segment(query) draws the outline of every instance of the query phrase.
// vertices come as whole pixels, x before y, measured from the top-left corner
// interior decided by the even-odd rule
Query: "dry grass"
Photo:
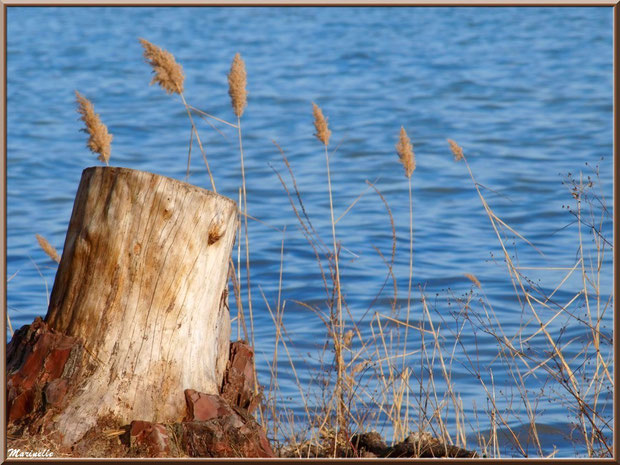
[[[464,276],[472,282],[476,287],[481,288],[481,284],[477,277],[474,275],[470,273],[465,273]]]
[[[403,166],[405,171],[406,177],[410,178],[416,167],[415,157],[412,144],[403,126],[401,128],[398,141],[396,145],[396,150],[400,160]]]
[[[55,262],[60,263],[61,258],[57,251],[42,235],[36,234],[35,236],[42,250]]]
[[[595,196],[598,207],[589,199],[591,222],[585,221],[582,210],[582,202],[587,196],[587,188],[580,177],[578,182],[573,179],[571,193],[577,204],[574,214],[578,225],[579,256],[574,266],[569,268],[567,274],[550,294],[543,293],[541,286],[532,285],[508,251],[502,229],[529,243],[495,214],[484,197],[462,150],[451,140],[451,148],[459,160],[463,160],[503,252],[505,263],[516,294],[524,310],[531,314],[531,318],[512,338],[507,338],[497,317],[489,318],[480,327],[501,341],[504,360],[510,367],[514,384],[519,392],[533,432],[533,440],[541,455],[542,450],[536,431],[536,411],[528,392],[526,378],[540,371],[546,373],[561,397],[553,399],[563,401],[573,410],[590,457],[612,455],[612,448],[605,430],[611,431],[610,421],[600,416],[597,407],[602,394],[613,391],[613,379],[610,372],[611,350],[611,341],[602,331],[602,318],[611,301],[611,296],[605,301],[600,289],[600,276],[604,257],[608,243],[601,234],[605,218],[610,216],[603,197]],[[561,315],[573,326],[579,326],[590,333],[591,339],[578,353],[577,358],[568,355],[574,348],[575,340],[563,342],[562,334],[551,333],[550,325]],[[583,287],[565,304],[560,304],[552,298],[578,267],[581,271]],[[594,241],[593,256],[586,256],[582,234],[583,223],[589,224]],[[542,357],[534,355],[537,351],[528,350],[537,340],[536,344],[546,344],[548,351]],[[495,408],[493,414],[498,416],[512,436],[519,450],[526,455],[516,436]],[[578,317],[574,308],[580,298],[585,310],[585,318]],[[597,264],[589,269],[584,264],[594,260]],[[555,312],[550,318],[543,316],[550,311]],[[597,223],[595,219],[595,209],[600,216]],[[591,306],[592,295],[597,304]],[[535,332],[529,328],[533,324]]]
[[[416,166],[415,157],[412,144],[403,126],[402,125],[399,135],[399,139],[396,145],[396,150],[401,163],[405,169],[405,174],[408,179],[409,221],[409,267],[408,284],[406,321],[409,321],[411,310],[412,280],[413,278],[413,207],[412,184],[411,178]],[[397,430],[397,436],[399,440],[403,440],[406,428],[403,428],[400,421],[396,424]],[[404,330],[404,341],[403,352],[407,354],[407,343],[409,326],[407,325]],[[408,369],[406,366],[406,358],[403,356],[401,371],[408,379]],[[406,402],[406,410],[402,423],[408,424],[409,419],[409,402]],[[398,401],[402,403],[402,395]]]
[[[331,132],[328,127],[327,118],[325,118],[322,111],[320,107],[319,107],[314,103],[312,103],[313,108],[314,124],[316,132],[314,135],[326,146],[329,144],[329,140],[331,135]]]
[[[346,349],[344,342],[344,329],[343,302],[340,279],[339,248],[336,233],[336,224],[335,220],[328,147],[331,132],[328,128],[327,120],[324,116],[322,110],[313,102],[313,113],[317,139],[323,143],[326,163],[326,172],[329,198],[332,240],[333,250],[328,258],[333,265],[332,280],[336,303],[335,309],[333,303],[330,307],[329,324],[328,332],[331,336],[334,348],[336,369],[337,373],[334,394],[336,405],[336,419],[335,434],[333,434],[333,452],[336,456],[340,441],[348,436],[349,420],[345,398],[346,380],[344,353]]]
[[[232,106],[235,114],[239,119],[243,114],[244,110],[247,104],[247,92],[246,88],[247,82],[245,63],[238,52],[234,57],[228,76],[229,90]]]
[[[461,161],[464,157],[463,151],[461,147],[454,141],[450,139],[447,139],[448,142],[451,150],[454,156],[456,161]]]
[[[611,341],[602,330],[603,315],[610,308],[611,296],[606,301],[600,291],[600,275],[606,250],[610,245],[601,232],[607,210],[601,197],[589,196],[599,202],[599,218],[591,211],[589,220],[585,221],[582,207],[587,189],[581,180],[573,182],[571,194],[578,204],[574,211],[579,225],[588,225],[595,244],[592,257],[587,257],[581,244],[579,258],[573,267],[545,267],[549,270],[566,269],[568,274],[545,295],[541,293],[544,287],[535,284],[522,274],[523,269],[508,252],[506,242],[510,236],[532,247],[531,243],[496,215],[482,193],[461,148],[453,144],[455,158],[464,162],[503,252],[509,278],[524,312],[531,314],[516,331],[504,329],[477,277],[469,272],[464,274],[472,283],[472,290],[464,296],[447,296],[453,307],[430,306],[423,289],[419,288],[422,318],[415,324],[410,323],[409,311],[404,319],[378,311],[367,321],[354,319],[343,297],[342,310],[348,312],[347,331],[343,333],[333,313],[337,274],[332,272],[326,276],[320,255],[324,253],[332,271],[336,257],[320,246],[323,242],[312,227],[288,161],[283,157],[292,179],[294,195],[279,174],[296,216],[317,258],[317,263],[325,281],[328,300],[327,310],[301,302],[293,302],[314,313],[325,326],[331,344],[324,346],[319,365],[309,385],[301,385],[298,373],[305,362],[301,353],[294,357],[294,335],[288,335],[280,309],[273,318],[277,333],[274,358],[270,366],[272,377],[267,402],[274,424],[272,432],[274,437],[284,438],[286,454],[300,457],[356,455],[347,442],[354,433],[373,430],[389,424],[393,441],[400,441],[412,433],[437,437],[443,444],[478,450],[483,456],[500,458],[510,447],[518,457],[554,457],[558,450],[548,451],[538,433],[538,425],[544,422],[541,405],[544,401],[565,403],[576,418],[588,457],[610,456],[612,452],[610,438],[611,420],[599,411],[611,398],[614,383],[611,374]],[[304,418],[296,418],[286,408],[286,399],[278,393],[278,345],[284,346],[301,395],[305,413]],[[498,387],[493,370],[482,370],[478,348],[467,341],[483,336],[496,342],[498,369],[507,371],[510,392]],[[476,379],[487,400],[487,406],[464,405],[452,373],[456,362]],[[562,341],[562,333],[551,332],[550,325],[562,315],[567,325],[578,326],[591,333],[591,339],[576,355],[568,356],[577,341]],[[567,302],[560,305],[553,296],[579,268],[582,273],[583,289]],[[380,254],[394,283],[394,304],[396,300],[396,283],[392,263]],[[579,298],[587,315],[580,318],[574,308]],[[526,424],[527,436],[515,429],[515,424]],[[547,352],[538,350],[541,344],[548,346]],[[481,423],[488,425],[488,432],[483,433]],[[392,229],[394,221],[386,203]],[[533,389],[541,381],[543,390]]]
[[[588,299],[583,289],[576,294],[582,298],[588,317],[579,319],[571,308],[576,298],[562,305],[554,301],[553,296],[566,280],[562,280],[548,296],[535,295],[541,288],[531,286],[507,252],[505,234],[522,237],[497,217],[480,191],[471,171],[466,164],[505,256],[507,269],[526,311],[530,311],[539,330],[532,331],[528,322],[511,334],[502,325],[485,294],[481,282],[471,273],[464,274],[476,288],[464,297],[451,296],[455,309],[431,308],[423,290],[419,289],[422,305],[422,318],[418,324],[376,311],[369,322],[351,319],[340,345],[343,350],[344,369],[342,376],[332,375],[336,360],[331,364],[329,350],[324,350],[315,384],[299,386],[307,418],[294,420],[291,415],[279,415],[273,435],[288,438],[286,451],[299,457],[355,454],[346,443],[355,432],[374,430],[387,423],[393,433],[392,440],[399,441],[411,434],[429,434],[447,444],[477,450],[486,457],[501,457],[508,441],[516,454],[525,457],[554,457],[557,451],[547,451],[538,435],[538,425],[544,421],[539,404],[545,400],[564,403],[573,411],[589,457],[609,456],[612,452],[609,440],[610,419],[602,416],[597,407],[610,399],[614,387],[610,371],[611,342],[601,331],[602,317],[610,302],[603,300],[597,287],[606,241],[599,233],[602,219],[591,233],[598,239],[592,268],[584,267]],[[497,344],[497,361],[507,371],[513,393],[498,390],[492,370],[485,372],[480,367],[478,349],[464,338],[492,337]],[[568,324],[581,325],[593,334],[591,340],[572,360],[566,355],[574,341],[560,343],[561,334],[552,335],[548,327],[560,315],[566,315]],[[486,406],[464,406],[452,373],[454,363],[461,364],[479,384],[488,401]],[[337,401],[335,385],[342,378],[347,430],[337,436],[333,417]],[[318,307],[297,303],[316,314],[332,339],[337,334],[334,320]],[[285,405],[285,399],[277,395],[277,382],[273,380],[268,400],[272,412]],[[273,321],[279,335],[287,333],[281,313]],[[276,346],[281,343],[289,354],[294,350],[292,335],[288,340],[276,339]],[[546,377],[544,392],[532,389],[531,381]],[[577,203],[575,214],[579,215],[583,184],[576,183]],[[304,362],[289,356],[289,366],[297,373]],[[569,275],[589,261],[585,257],[567,269]],[[416,333],[415,345],[400,337],[407,331]],[[514,424],[527,424],[529,433],[525,436],[514,429]],[[528,349],[547,342],[549,352]],[[294,206],[297,216],[307,232],[312,231]],[[544,320],[540,316],[555,306],[555,313]],[[275,354],[271,374],[277,378],[277,358]],[[488,433],[481,433],[481,418],[489,427]],[[389,276],[394,272],[391,263],[386,261]],[[312,401],[309,392],[323,393]],[[477,432],[477,441],[473,444],[467,441]],[[304,206],[299,193],[295,188],[300,207]]]
[[[191,126],[186,179],[188,179],[191,159],[191,150],[193,138],[195,134],[204,163],[206,167],[213,191],[217,192],[214,179],[208,162],[205,149],[192,116],[192,108],[187,102],[184,95],[184,75],[182,66],[177,62],[171,53],[152,43],[144,39],[140,38],[139,40],[144,49],[144,57],[147,62],[153,68],[154,76],[150,84],[158,83],[168,94],[176,93],[180,96],[187,113]]]
[[[240,162],[242,186],[239,204],[242,209],[245,245],[245,257],[247,305],[250,322],[250,340],[254,347],[254,324],[251,279],[250,254],[250,245],[248,223],[248,214],[246,181],[244,157],[241,118],[247,105],[247,75],[244,62],[239,53],[234,56],[228,76],[229,90],[229,94],[233,111],[237,118],[237,134],[240,157]],[[256,367],[254,363],[253,367],[255,384],[254,389],[256,395],[259,391],[258,380],[256,373]],[[243,311],[239,307],[239,314],[244,318]],[[241,289],[237,290],[241,296]],[[240,276],[238,283],[241,281]]]
[[[93,104],[85,97],[77,91],[75,91],[78,106],[77,111],[81,115],[81,119],[85,124],[83,131],[90,135],[86,146],[94,153],[99,154],[98,159],[104,162],[108,165],[111,151],[111,144],[113,137],[108,131],[107,126],[102,123],[99,115],[95,112]]]
[[[153,69],[154,75],[150,84],[158,84],[169,94],[177,93],[182,94],[184,90],[184,75],[182,66],[177,62],[171,53],[144,39],[140,38],[139,40],[144,49],[144,57],[147,62]]]

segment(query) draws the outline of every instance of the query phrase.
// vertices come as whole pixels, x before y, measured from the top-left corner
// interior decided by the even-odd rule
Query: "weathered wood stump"
[[[45,321],[53,331],[81,341],[84,354],[73,361],[71,381],[60,410],[50,420],[66,446],[74,443],[103,418],[113,418],[121,425],[136,420],[158,423],[181,421],[186,414],[185,389],[192,389],[208,394],[218,394],[229,353],[230,321],[227,306],[228,263],[234,240],[237,218],[236,204],[230,199],[179,181],[145,172],[115,167],[97,167],[84,170],[76,198]]]

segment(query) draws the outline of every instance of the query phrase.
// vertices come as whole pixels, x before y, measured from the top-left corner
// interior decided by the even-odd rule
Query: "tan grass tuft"
[[[237,117],[241,117],[247,104],[247,92],[246,88],[247,82],[247,76],[244,62],[239,53],[237,53],[234,58],[228,75],[229,93],[234,113]]]
[[[324,116],[321,109],[314,103],[313,104],[314,125],[317,133],[313,134],[326,146],[329,144],[329,140],[331,132],[328,128],[327,120]]]
[[[184,89],[183,85],[185,76],[184,75],[182,66],[177,62],[171,53],[155,45],[144,39],[138,39],[144,48],[144,57],[151,66],[155,74],[150,84],[158,83],[168,94],[178,93],[181,94]]]
[[[349,348],[351,347],[351,343],[354,335],[353,330],[348,330],[344,335],[343,342],[343,346],[347,348]]]
[[[57,251],[45,238],[38,234],[35,235],[35,236],[39,244],[42,249],[50,258],[58,263],[60,263],[61,258]]]
[[[396,150],[402,164],[405,170],[405,174],[409,179],[416,167],[415,157],[412,144],[404,128],[405,127],[401,127],[398,143],[396,145]]]
[[[99,115],[95,113],[93,104],[87,98],[83,96],[77,91],[75,91],[78,107],[77,111],[81,116],[81,120],[84,121],[86,127],[82,130],[90,135],[87,146],[93,153],[99,153],[98,159],[108,164],[111,151],[111,142],[113,138],[112,134],[109,134],[106,125],[101,122]]]
[[[477,277],[474,275],[470,273],[466,273],[464,276],[466,277],[479,288],[481,288],[481,284]]]
[[[455,160],[458,161],[462,160],[464,156],[463,151],[463,149],[454,141],[450,139],[446,139],[450,145],[451,150],[455,156]]]

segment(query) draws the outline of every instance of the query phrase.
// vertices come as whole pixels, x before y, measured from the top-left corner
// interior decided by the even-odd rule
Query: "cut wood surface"
[[[192,389],[209,394],[218,394],[229,352],[230,320],[227,305],[228,262],[234,241],[237,219],[237,205],[230,199],[179,181],[150,173],[115,167],[97,167],[84,170],[77,194],[45,321],[53,330],[82,340],[86,353],[76,374],[77,387],[67,395],[66,405],[53,421],[66,444],[73,443],[100,419],[107,416],[126,422],[141,420],[153,422],[181,421],[186,412],[184,389]]]

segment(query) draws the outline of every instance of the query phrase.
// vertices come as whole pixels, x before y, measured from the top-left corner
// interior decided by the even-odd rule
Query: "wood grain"
[[[80,387],[55,421],[67,444],[74,442],[102,416],[111,415],[122,421],[142,420],[156,422],[179,421],[185,414],[184,389],[193,389],[206,393],[218,393],[227,359],[230,335],[230,321],[227,305],[228,261],[235,238],[237,207],[230,199],[179,181],[150,173],[115,167],[96,167],[84,170],[77,194],[45,321],[54,329],[83,340],[89,354],[80,371]]]

